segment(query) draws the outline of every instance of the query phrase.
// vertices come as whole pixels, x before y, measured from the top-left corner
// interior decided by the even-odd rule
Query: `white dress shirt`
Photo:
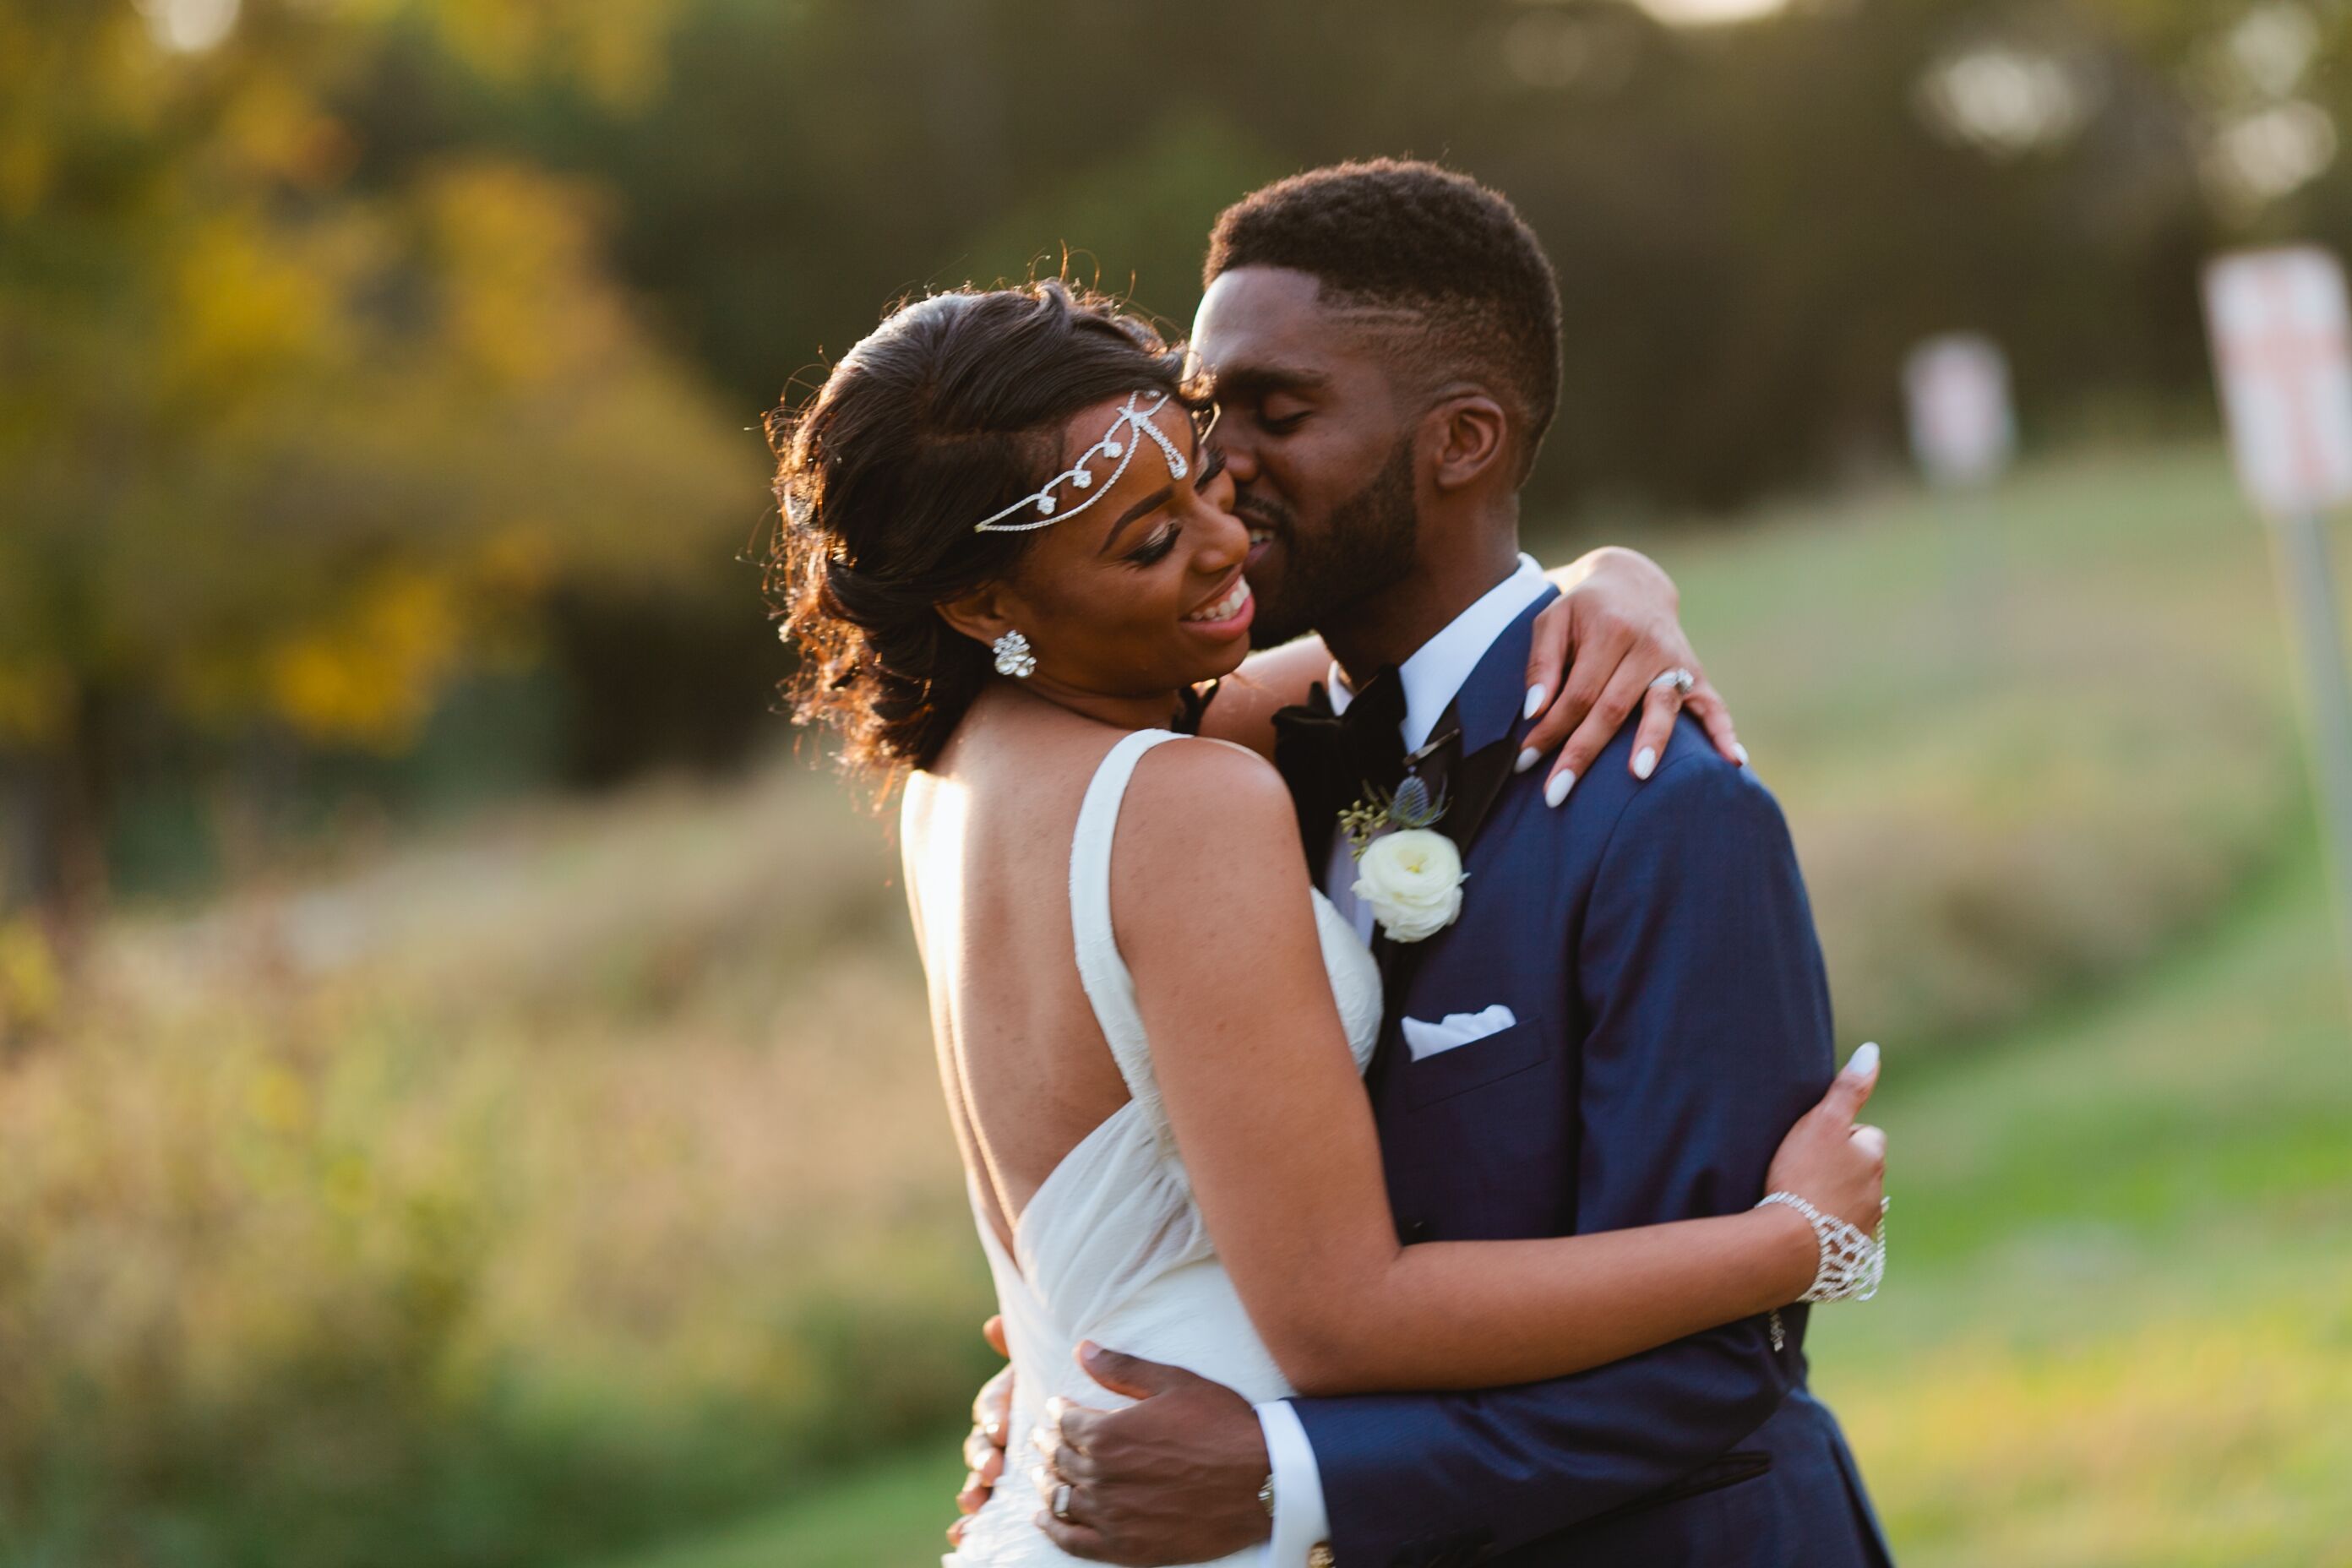
[[[1406,703],[1401,733],[1403,752],[1410,752],[1425,745],[1437,722],[1498,636],[1549,587],[1539,563],[1523,552],[1515,570],[1403,661],[1397,670]],[[1370,942],[1374,924],[1372,912],[1353,895],[1354,858],[1347,838],[1335,823],[1323,880],[1324,890],[1341,914],[1353,921],[1360,936]],[[1326,684],[1334,714],[1344,713],[1355,694],[1335,662]]]
[[[1515,571],[1423,645],[1398,668],[1406,704],[1400,737],[1404,752],[1419,750],[1494,642],[1549,585],[1538,563],[1523,553]],[[1328,1517],[1317,1462],[1302,1424],[1287,1401],[1257,1405],[1273,1478],[1276,1508],[1267,1568],[1307,1568],[1312,1547],[1328,1538]],[[1372,912],[1354,896],[1355,864],[1347,838],[1334,823],[1323,890],[1369,943],[1374,925]],[[1343,712],[1355,695],[1335,662],[1327,687],[1334,713]]]

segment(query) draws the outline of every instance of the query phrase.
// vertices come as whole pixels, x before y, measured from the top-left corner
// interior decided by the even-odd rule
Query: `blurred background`
[[[989,1298],[937,1094],[889,835],[772,710],[784,660],[756,592],[769,509],[758,420],[911,290],[1066,269],[1181,326],[1213,216],[1255,183],[1348,155],[1433,155],[1507,190],[1550,247],[1566,294],[1567,395],[1529,496],[1533,545],[1553,563],[1608,540],[1650,549],[1682,582],[1687,625],[1795,826],[1833,970],[1842,1043],[1887,1042],[1895,1270],[1876,1303],[1824,1313],[1812,1349],[1909,1564],[2352,1563],[2352,1055],[2272,553],[2221,447],[2196,289],[2214,251],[2283,237],[2352,246],[2352,9],[2337,0],[0,0],[0,1562],[26,1564],[674,1568],[924,1563],[940,1548]],[[1915,347],[1961,330],[2005,356],[2020,460],[1937,487],[1916,478],[1902,389]]]

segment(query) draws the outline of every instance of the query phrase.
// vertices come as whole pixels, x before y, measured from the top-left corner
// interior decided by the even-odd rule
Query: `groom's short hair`
[[[1264,187],[1225,209],[1215,224],[1203,269],[1203,288],[1234,268],[1262,266],[1300,271],[1318,279],[1320,299],[1345,309],[1409,312],[1422,319],[1423,330],[1414,357],[1437,376],[1469,370],[1516,403],[1526,434],[1519,477],[1523,480],[1558,407],[1560,380],[1560,307],[1556,276],[1538,239],[1507,197],[1465,175],[1424,162],[1384,159],[1314,169]]]

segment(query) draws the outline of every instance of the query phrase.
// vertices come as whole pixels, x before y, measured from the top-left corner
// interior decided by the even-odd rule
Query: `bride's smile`
[[[1211,603],[1183,617],[1184,622],[1204,634],[1221,638],[1245,634],[1253,616],[1254,603],[1248,582],[1237,570],[1228,586]]]

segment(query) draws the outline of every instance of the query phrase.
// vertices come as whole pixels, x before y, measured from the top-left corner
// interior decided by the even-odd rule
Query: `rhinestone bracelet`
[[[1770,1193],[1757,1206],[1779,1204],[1792,1207],[1808,1220],[1815,1234],[1819,1248],[1819,1263],[1813,1282],[1798,1300],[1808,1303],[1837,1300],[1868,1300],[1875,1295],[1884,1277],[1885,1256],[1884,1215],[1887,1201],[1882,1198],[1881,1217],[1875,1237],[1825,1214],[1798,1194],[1784,1190]]]

